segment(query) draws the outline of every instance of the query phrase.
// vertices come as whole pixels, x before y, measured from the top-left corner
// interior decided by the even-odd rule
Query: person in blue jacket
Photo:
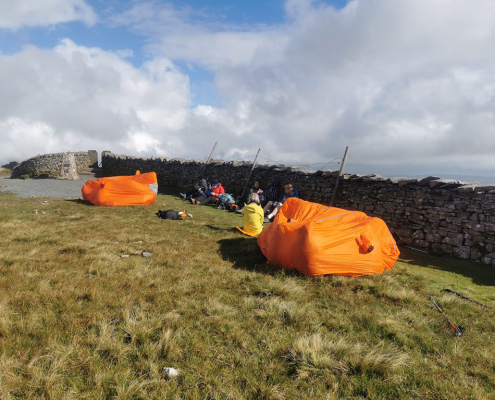
[[[298,190],[294,188],[293,184],[288,184],[284,186],[285,194],[283,198],[280,202],[275,202],[269,201],[264,208],[264,212],[269,214],[264,219],[264,223],[271,222],[275,216],[276,216],[280,209],[286,199],[293,197],[300,198]],[[270,208],[273,210],[269,213]]]

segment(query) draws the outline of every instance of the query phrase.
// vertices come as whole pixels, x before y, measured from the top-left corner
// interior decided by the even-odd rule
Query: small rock
[[[186,215],[191,218],[193,218],[193,215],[189,213]]]
[[[141,244],[144,242],[142,241],[137,241],[132,243],[136,244]]]
[[[164,367],[163,371],[165,375],[171,378],[179,376],[181,372],[180,370],[170,367]]]
[[[131,256],[129,255],[120,255],[120,258],[123,259],[127,259]]]
[[[50,203],[48,201],[44,201],[40,204],[44,205],[48,205]]]
[[[133,255],[141,255],[143,254],[143,250],[138,250],[134,252],[133,251]]]
[[[152,255],[152,253],[150,252],[143,251],[142,254],[143,257],[151,257]]]
[[[38,210],[36,208],[33,212],[33,214],[38,214]]]

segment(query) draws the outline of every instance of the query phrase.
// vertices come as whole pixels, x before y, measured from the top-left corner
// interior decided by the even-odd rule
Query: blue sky
[[[140,1],[106,0],[86,0],[98,16],[98,22],[92,26],[88,26],[79,20],[55,25],[36,27],[24,27],[14,30],[0,30],[0,53],[11,55],[20,51],[25,45],[33,45],[41,48],[50,49],[55,47],[61,39],[69,38],[79,45],[89,47],[97,47],[109,51],[115,51],[127,49],[132,50],[133,54],[126,59],[135,66],[140,67],[150,56],[144,48],[149,39],[145,35],[133,33],[127,26],[115,26],[109,19],[114,15],[129,9]],[[205,0],[176,1],[176,0],[160,2],[171,4],[177,9],[191,9],[196,12],[188,16],[193,21],[234,25],[238,27],[256,25],[272,25],[283,24],[287,17],[284,11],[284,0],[242,0],[238,1],[220,0],[209,1]],[[177,64],[191,79],[193,105],[202,104],[221,105],[222,101],[217,92],[213,83],[215,78],[214,72],[196,64],[192,69],[179,60]],[[339,9],[347,5],[347,0],[328,0],[323,2]]]
[[[0,0],[0,139],[0,164],[41,153],[95,149],[140,156],[156,156],[204,159],[218,140],[217,157],[225,159],[247,159],[261,148],[263,157],[291,164],[325,163],[341,156],[346,146],[350,147],[348,171],[380,173],[384,175],[426,175],[430,174],[495,176],[495,55],[488,51],[495,40],[495,2],[483,0],[264,0],[239,1],[93,0]],[[339,168],[335,163],[326,168]]]

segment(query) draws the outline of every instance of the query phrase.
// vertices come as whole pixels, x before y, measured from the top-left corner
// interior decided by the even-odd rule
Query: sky
[[[46,153],[105,149],[120,154],[206,160],[217,141],[214,157],[226,160],[252,160],[261,148],[259,162],[303,166],[313,169],[337,169],[346,147],[350,150],[345,171],[366,174],[377,173],[387,176],[419,176],[432,175],[460,179],[467,176],[495,178],[495,0],[257,0],[241,1],[213,0],[0,0],[0,165]]]

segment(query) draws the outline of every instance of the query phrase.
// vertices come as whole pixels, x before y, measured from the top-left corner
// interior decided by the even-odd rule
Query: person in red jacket
[[[198,205],[204,205],[208,203],[216,203],[218,199],[218,195],[226,193],[223,187],[220,182],[216,179],[213,179],[211,187],[211,190],[210,190],[206,192],[208,193],[195,199],[191,199],[191,203]]]

